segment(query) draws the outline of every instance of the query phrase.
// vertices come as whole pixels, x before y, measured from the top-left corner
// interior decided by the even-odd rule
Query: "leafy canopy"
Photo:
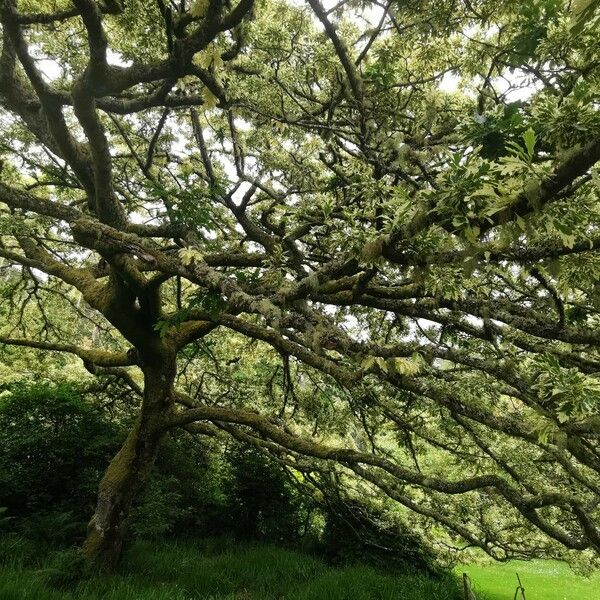
[[[6,345],[79,356],[90,373],[117,378],[145,399],[140,415],[151,405],[152,374],[176,355],[176,365],[163,374],[170,390],[159,411],[163,427],[183,427],[195,435],[231,436],[259,447],[299,473],[334,472],[357,494],[393,499],[395,509],[435,535],[441,549],[475,546],[498,558],[600,550],[599,246],[600,72],[599,2],[591,0],[352,1],[322,4],[319,0],[72,1],[1,0],[0,116],[1,140],[0,220],[3,297],[11,300],[1,338]]]

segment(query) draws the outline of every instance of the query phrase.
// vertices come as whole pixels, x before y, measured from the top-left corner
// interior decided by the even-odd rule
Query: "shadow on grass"
[[[109,575],[99,575],[77,580],[77,558],[75,554],[51,552],[46,554],[24,542],[12,541],[12,548],[0,542],[0,599],[6,600],[264,600],[461,600],[461,595],[456,580],[450,576],[434,579],[418,573],[388,573],[363,565],[332,567],[311,556],[263,544],[240,544],[227,539],[215,539],[196,543],[138,542],[129,549],[119,572]]]

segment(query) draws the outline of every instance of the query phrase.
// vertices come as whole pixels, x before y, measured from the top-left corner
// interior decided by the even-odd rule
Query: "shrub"
[[[0,506],[7,507],[3,517],[11,517],[10,528],[21,528],[34,538],[61,543],[70,543],[78,536],[82,535],[95,503],[96,490],[100,477],[119,444],[120,433],[118,427],[107,419],[102,410],[87,400],[83,389],[72,385],[21,384],[11,387],[0,399]]]
[[[177,490],[178,482],[173,476],[166,476],[161,473],[155,473],[149,480],[139,501],[132,509],[130,520],[130,532],[137,537],[147,539],[157,539],[172,533],[176,525],[187,516],[188,510],[182,506],[181,497]]]
[[[62,512],[63,511],[44,511],[31,514],[17,521],[21,533],[28,539],[50,545],[56,544],[61,545],[70,545],[76,540],[81,539],[84,535],[86,530],[87,520],[78,515],[72,511]]]
[[[181,431],[170,431],[163,440],[153,473],[132,510],[130,529],[134,537],[149,538],[168,535],[172,536],[199,537],[222,533],[228,530],[229,523],[223,490],[227,485],[223,480],[223,463],[222,454],[219,447],[215,448],[208,444],[201,444],[195,439]]]
[[[344,498],[336,488],[329,486],[326,490],[326,503],[324,511],[325,523],[322,538],[325,553],[330,560],[341,563],[358,561],[373,565],[387,567],[394,565],[403,570],[410,570],[435,573],[434,558],[424,545],[419,536],[408,531],[399,523],[395,521],[374,506]]]
[[[232,444],[227,450],[225,456],[228,468],[229,476],[225,481],[226,507],[229,515],[232,531],[240,537],[285,542],[298,539],[302,533],[310,503],[292,484],[286,472],[275,460],[251,447],[240,444]]]

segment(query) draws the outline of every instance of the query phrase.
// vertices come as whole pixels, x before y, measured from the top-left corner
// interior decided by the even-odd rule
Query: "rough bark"
[[[97,505],[93,516],[88,526],[87,536],[81,551],[89,562],[106,569],[114,568],[120,560],[126,538],[129,514],[133,501],[144,486],[152,470],[161,440],[164,434],[166,419],[171,409],[173,400],[173,382],[175,371],[174,358],[162,355],[144,368],[145,381],[144,400],[139,418],[119,451],[112,460],[104,474],[99,486]]]

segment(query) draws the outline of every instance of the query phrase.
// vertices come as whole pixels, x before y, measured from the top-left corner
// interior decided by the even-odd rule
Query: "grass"
[[[82,565],[73,551],[61,552],[44,551],[37,545],[20,538],[6,536],[0,539],[0,600],[298,600],[460,600],[462,596],[455,581],[450,577],[434,580],[417,573],[388,573],[363,565],[332,567],[311,556],[263,544],[240,544],[225,538],[204,540],[194,543],[156,542],[138,542],[129,549],[120,570],[114,574],[81,579],[78,574]],[[526,591],[526,600],[600,600],[600,573],[588,579],[575,575],[567,565],[550,560],[486,565],[471,565],[458,568],[456,573],[468,572],[480,600],[513,600],[517,582],[515,572],[519,573]]]
[[[514,561],[489,565],[471,565],[459,568],[457,572],[467,572],[474,586],[475,591],[485,595],[486,600],[513,600],[515,590],[518,584],[516,574],[518,572],[522,582],[527,600],[600,600],[600,573],[587,579],[574,573],[566,564],[555,561],[536,560],[528,562]]]
[[[138,542],[128,552],[118,573],[78,580],[76,576],[78,565],[74,552],[52,553],[41,556],[38,548],[23,540],[6,538],[0,541],[0,600],[263,600],[457,600],[461,598],[455,580],[450,577],[434,580],[417,573],[387,573],[362,565],[332,567],[311,556],[266,545],[254,544],[236,544],[230,540],[208,540],[196,543]]]

